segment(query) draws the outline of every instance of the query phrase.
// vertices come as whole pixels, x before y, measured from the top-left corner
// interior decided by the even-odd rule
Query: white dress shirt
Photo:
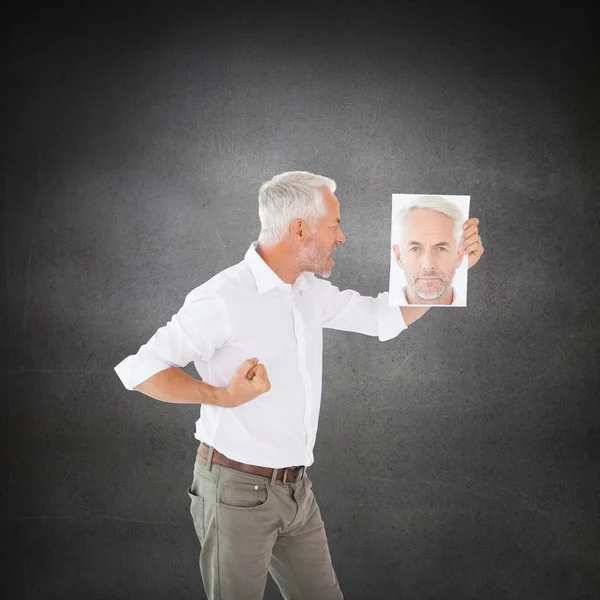
[[[172,366],[183,367],[193,361],[204,382],[216,386],[226,386],[237,368],[248,358],[257,357],[265,366],[271,385],[271,390],[233,409],[202,403],[194,437],[214,447],[231,459],[250,464],[274,468],[312,464],[321,400],[322,372],[322,327],[375,335],[383,342],[395,337],[407,327],[398,307],[389,307],[387,291],[376,298],[363,296],[352,290],[341,291],[329,282],[308,272],[301,273],[293,285],[283,282],[262,259],[255,249],[257,242],[253,242],[242,261],[220,272],[188,294],[181,309],[134,354],[127,357],[114,368],[125,387],[130,390],[156,373]]]

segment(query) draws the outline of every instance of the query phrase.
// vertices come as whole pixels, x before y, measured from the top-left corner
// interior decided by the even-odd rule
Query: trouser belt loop
[[[214,451],[214,447],[210,446],[209,447],[209,452],[206,465],[208,471],[211,471],[212,463],[212,459]]]
[[[278,472],[279,469],[273,469],[271,480],[271,485],[274,485],[276,481],[276,479]]]

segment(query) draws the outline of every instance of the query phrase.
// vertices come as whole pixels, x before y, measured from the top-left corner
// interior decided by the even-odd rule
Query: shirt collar
[[[253,241],[246,253],[244,259],[247,263],[254,276],[259,294],[262,294],[274,288],[279,289],[290,295],[296,292],[307,288],[310,281],[315,275],[310,272],[302,272],[297,278],[293,285],[284,282],[264,261],[256,251],[257,241]]]

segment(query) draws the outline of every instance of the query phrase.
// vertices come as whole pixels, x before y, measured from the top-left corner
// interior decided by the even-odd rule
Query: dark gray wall
[[[338,254],[332,282],[373,296],[387,288],[389,219],[392,192],[468,194],[487,251],[470,274],[467,309],[435,309],[387,344],[356,334],[326,330],[323,405],[312,474],[341,584],[348,600],[596,599],[600,583],[598,370],[600,329],[598,314],[599,51],[591,14],[573,5],[530,11],[504,4],[476,9],[454,3],[424,6],[417,2],[390,9],[368,5],[325,8],[302,3],[253,4],[243,13],[231,7],[126,11],[118,5],[83,15],[56,6],[11,14],[5,77],[1,345],[1,421],[0,540],[6,555],[0,573],[10,599],[197,599],[203,596],[188,496],[197,441],[192,437],[199,407],[166,404],[124,389],[112,368],[171,318],[192,288],[239,260],[258,234],[257,193],[260,183],[283,170],[306,169],[336,178],[347,242]],[[266,597],[280,597],[271,581]]]

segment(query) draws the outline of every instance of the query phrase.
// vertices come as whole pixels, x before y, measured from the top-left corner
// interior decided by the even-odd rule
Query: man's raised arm
[[[413,323],[426,313],[431,307],[411,307],[401,306],[400,310],[403,319],[407,326]]]
[[[321,321],[322,327],[360,333],[367,335],[378,337],[380,341],[386,341],[395,337],[426,312],[430,307],[399,307],[389,306],[389,292],[382,292],[376,297],[363,296],[353,290],[347,290],[341,291],[327,280],[316,279],[317,290],[322,306]]]

